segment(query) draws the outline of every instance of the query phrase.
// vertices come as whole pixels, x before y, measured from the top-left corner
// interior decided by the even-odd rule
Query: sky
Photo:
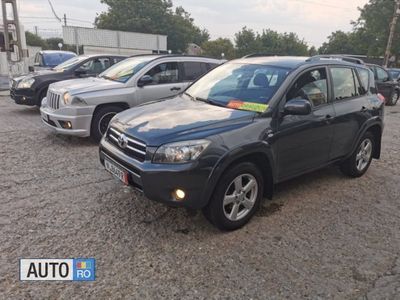
[[[352,29],[351,20],[357,20],[359,14],[358,7],[365,5],[369,0],[173,0],[174,5],[181,6],[190,13],[199,27],[208,29],[212,39],[220,37],[233,38],[235,33],[245,26],[258,31],[269,28],[281,32],[295,32],[310,45],[319,47],[333,31],[340,30],[348,31]],[[34,31],[34,25],[38,27],[39,34],[45,37],[61,35],[61,23],[55,19],[47,0],[18,0],[20,20],[27,30]],[[97,13],[107,10],[106,6],[100,3],[100,0],[52,0],[55,11],[61,17],[66,14],[70,25],[90,27]]]

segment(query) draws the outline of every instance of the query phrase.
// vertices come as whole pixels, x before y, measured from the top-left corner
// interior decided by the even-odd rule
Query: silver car
[[[161,55],[141,55],[129,58],[111,67],[95,78],[89,78],[69,80],[51,84],[48,90],[47,97],[43,99],[41,109],[41,116],[44,123],[59,133],[84,137],[91,136],[94,140],[99,141],[105,132],[111,119],[118,113],[126,109],[143,103],[173,96],[183,91],[192,82],[213,68],[222,63],[222,61],[208,58],[187,56]]]

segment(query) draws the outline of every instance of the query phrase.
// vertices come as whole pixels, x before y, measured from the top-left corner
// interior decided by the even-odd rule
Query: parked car
[[[151,103],[122,112],[113,118],[100,145],[100,160],[107,170],[124,183],[140,190],[149,198],[169,205],[202,210],[209,221],[223,230],[234,230],[246,224],[258,209],[263,196],[272,197],[275,184],[334,163],[339,164],[342,171],[352,177],[360,177],[367,171],[373,158],[380,158],[384,111],[383,97],[378,97],[373,74],[364,64],[355,64],[335,59],[322,59],[318,56],[311,58],[287,57],[253,57],[231,61],[213,70],[194,83],[183,93],[171,99]]]
[[[34,66],[29,66],[29,71],[32,72],[42,70],[51,69],[64,62],[72,58],[77,56],[74,52],[66,51],[46,50],[44,51],[39,51],[35,56],[34,62]]]
[[[392,68],[388,69],[388,70],[392,78],[398,81],[400,80],[400,69],[398,68]]]
[[[46,96],[49,85],[56,82],[74,78],[81,78],[95,76],[99,74],[116,63],[126,58],[125,56],[115,55],[82,55],[70,59],[50,70],[45,70],[36,72],[23,76],[15,78],[12,81],[10,92],[11,97],[15,102],[17,104],[33,106],[40,106],[42,99]]]
[[[386,100],[386,104],[391,106],[395,106],[400,96],[400,85],[396,78],[392,77],[389,71],[382,67],[377,65],[368,64],[369,68],[373,71],[375,78],[378,90],[378,92],[384,96]]]
[[[128,108],[159,99],[173,96],[181,92],[193,81],[219,64],[219,60],[200,57],[163,55],[138,55],[130,58],[114,66],[102,73],[99,77],[82,80],[74,80],[57,83],[50,86],[47,98],[43,101],[41,111],[43,122],[58,133],[86,137],[91,136],[94,140],[99,142],[106,130],[109,122],[114,115]]]

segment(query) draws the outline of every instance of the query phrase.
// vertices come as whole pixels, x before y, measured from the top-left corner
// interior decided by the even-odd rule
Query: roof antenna
[[[57,16],[57,15],[52,4],[50,0],[48,0],[49,4],[54,15],[56,19],[60,22],[62,22],[61,18]]]

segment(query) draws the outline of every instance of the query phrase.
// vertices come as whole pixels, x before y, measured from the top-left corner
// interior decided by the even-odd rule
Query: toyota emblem
[[[125,149],[128,145],[128,139],[126,135],[125,134],[121,134],[118,139],[118,145],[123,149]]]

